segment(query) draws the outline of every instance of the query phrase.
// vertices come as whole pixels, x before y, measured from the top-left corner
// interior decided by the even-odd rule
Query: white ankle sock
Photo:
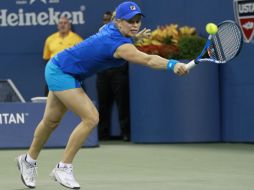
[[[59,162],[58,164],[58,168],[62,168],[67,167],[68,168],[72,167],[72,164],[62,163],[64,162]]]
[[[37,160],[35,160],[32,158],[31,157],[27,152],[25,159],[27,162],[33,165],[36,165],[37,164]]]

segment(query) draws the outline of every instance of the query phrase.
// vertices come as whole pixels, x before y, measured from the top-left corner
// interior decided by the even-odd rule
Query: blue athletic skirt
[[[77,88],[80,88],[80,82],[72,76],[68,74],[62,72],[61,69],[50,60],[47,64],[46,66],[45,73],[45,77],[48,87],[49,90],[52,91],[60,91]]]

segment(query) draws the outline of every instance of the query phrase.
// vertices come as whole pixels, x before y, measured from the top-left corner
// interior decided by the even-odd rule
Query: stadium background
[[[180,78],[168,72],[156,71],[138,66],[132,65],[130,69],[131,108],[132,142],[215,142],[219,141],[230,142],[253,142],[254,138],[254,104],[253,97],[254,93],[253,56],[254,43],[244,43],[241,54],[230,64],[221,66],[213,65],[201,65],[186,77]],[[47,12],[50,7],[57,11],[83,11],[85,23],[74,25],[75,32],[85,38],[97,31],[101,24],[101,18],[103,13],[108,10],[112,10],[122,1],[114,0],[61,0],[57,1],[47,0],[11,0],[1,0],[0,5],[1,9],[0,22],[0,34],[1,38],[0,49],[0,58],[1,64],[0,75],[2,79],[11,78],[27,101],[33,97],[42,95],[44,88],[44,63],[42,59],[42,53],[44,42],[47,36],[56,31],[55,25],[13,26],[3,26],[3,10],[7,10],[7,13],[17,13],[21,8],[25,12]],[[175,23],[181,26],[187,25],[195,27],[201,35],[205,36],[204,26],[208,22],[218,23],[226,19],[235,20],[232,0],[214,0],[213,2],[206,0],[202,1],[198,0],[187,1],[183,0],[174,1],[162,0],[156,1],[150,0],[136,1],[144,11],[146,16],[143,22],[143,26],[153,29],[160,25]],[[86,80],[87,91],[90,97],[96,101],[95,82],[95,76]],[[1,125],[0,129],[6,131],[10,125]],[[181,103],[177,103],[179,99]]]

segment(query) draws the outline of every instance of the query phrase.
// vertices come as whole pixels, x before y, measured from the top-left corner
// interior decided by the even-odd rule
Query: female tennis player
[[[49,88],[49,92],[46,106],[43,118],[38,125],[35,131],[32,143],[27,153],[19,156],[17,160],[18,167],[20,171],[22,181],[28,187],[33,189],[36,185],[37,161],[36,161],[41,150],[53,131],[55,130],[67,109],[72,111],[80,117],[81,121],[72,132],[70,136],[61,160],[53,170],[51,174],[54,180],[66,187],[73,189],[79,189],[80,185],[75,179],[73,173],[73,168],[72,163],[76,154],[93,128],[97,126],[99,118],[98,112],[92,102],[81,87],[79,81],[98,72],[108,68],[117,67],[123,64],[127,61],[130,63],[136,63],[156,69],[172,70],[175,74],[180,75],[188,74],[184,64],[174,60],[168,60],[156,55],[149,55],[138,50],[133,44],[132,39],[139,31],[141,24],[141,18],[143,15],[137,4],[133,2],[123,2],[116,9],[116,16],[114,21],[106,25],[99,32],[73,47],[65,50],[59,53],[48,62],[45,71],[45,77]]]

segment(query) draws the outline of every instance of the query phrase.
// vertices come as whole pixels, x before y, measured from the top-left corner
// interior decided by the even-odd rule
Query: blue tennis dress
[[[128,43],[133,43],[132,39],[126,37],[122,35],[113,22],[103,26],[103,28],[99,32],[78,44],[59,53],[50,60],[47,64],[45,71],[45,76],[48,86],[49,90],[54,91],[60,91],[80,87],[79,81],[80,81],[96,73],[106,69],[114,67],[118,67],[122,65],[126,62],[124,59],[117,59],[113,57],[113,55],[117,48],[123,44]]]

